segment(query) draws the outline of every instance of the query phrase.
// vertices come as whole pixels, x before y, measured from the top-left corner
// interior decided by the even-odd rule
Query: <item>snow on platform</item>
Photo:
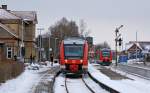
[[[34,87],[35,86],[37,85],[42,77],[42,75],[38,73],[40,73],[46,71],[50,69],[51,69],[50,66],[50,64],[47,65],[49,66],[40,66],[40,69],[38,70],[29,70],[27,69],[19,76],[17,78],[6,81],[6,83],[1,84],[0,87],[0,93],[32,93],[32,91]],[[55,64],[54,65],[55,67]],[[57,67],[57,64],[56,65]]]
[[[150,81],[138,79],[139,78],[128,77],[134,79],[132,80],[128,79],[118,80],[111,80],[110,78],[103,74],[93,66],[90,64],[89,65],[89,71],[93,77],[94,77],[99,81],[118,91],[122,93],[146,93],[150,92]]]
[[[37,82],[39,76],[37,75],[39,74],[35,74],[31,71],[27,70],[24,71],[26,72],[23,72],[20,76],[15,79],[10,80],[0,86],[0,93],[29,93],[29,92],[34,84]]]

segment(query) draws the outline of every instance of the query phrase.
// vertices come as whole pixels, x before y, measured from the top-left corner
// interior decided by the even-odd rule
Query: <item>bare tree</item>
[[[65,18],[63,18],[54,25],[50,26],[50,28],[49,28],[51,32],[51,35],[56,38],[59,38],[61,40],[65,38],[65,37],[78,36],[79,36],[78,27],[76,24],[77,23],[73,21],[69,21]]]
[[[87,26],[86,22],[82,19],[81,18],[79,26],[80,28],[80,36],[86,37],[89,36],[89,35],[91,32],[92,31],[88,29],[87,31]]]
[[[99,44],[96,45],[95,50],[99,50],[105,48],[111,49],[110,48],[109,44],[105,41],[103,43]]]

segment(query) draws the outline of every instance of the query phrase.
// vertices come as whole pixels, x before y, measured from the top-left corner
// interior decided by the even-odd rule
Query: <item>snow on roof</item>
[[[3,9],[0,8],[0,19],[22,19],[26,21],[34,21],[32,22],[37,23],[37,19],[36,12],[34,11],[11,11]]]
[[[126,50],[127,50],[133,46],[134,44],[139,48],[142,50],[143,50],[143,47],[141,43],[139,42],[135,43],[137,42],[130,42],[126,44]]]
[[[0,19],[21,19],[8,11],[4,9],[0,9]]]
[[[134,43],[141,49],[142,49],[141,45],[138,43]]]
[[[85,40],[84,39],[76,38],[68,38],[64,40],[64,44],[72,44],[74,43],[79,44],[84,44]]]
[[[145,46],[146,49],[149,50],[150,50],[150,45]]]
[[[133,46],[133,43],[130,43],[126,44],[126,50],[127,50]]]
[[[37,19],[36,12],[34,11],[11,11],[13,14],[19,17],[20,17],[26,21],[35,21],[33,22],[37,23]]]
[[[138,42],[137,46],[142,49],[145,50],[146,49],[150,49],[150,41],[138,41]],[[131,41],[128,43],[132,43],[132,44],[137,42],[135,41]]]
[[[144,43],[140,44],[143,49],[146,50],[150,50],[150,42],[149,44],[147,43]]]

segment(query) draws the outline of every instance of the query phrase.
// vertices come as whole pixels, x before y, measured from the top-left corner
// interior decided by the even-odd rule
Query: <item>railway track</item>
[[[83,76],[80,80],[79,78],[79,81],[82,81],[83,84],[81,85],[85,85],[88,91],[88,93],[97,93],[93,91],[95,90],[92,90],[92,88],[90,88],[88,84],[85,82]],[[68,82],[67,79],[69,78],[65,78],[65,88],[67,93],[71,93],[72,91],[70,89],[71,92],[69,92],[69,88],[68,89],[67,82]]]
[[[81,77],[83,78],[79,77],[81,78],[66,77],[64,74],[60,73],[55,79],[55,83],[53,89],[54,87],[53,91],[54,89],[53,93],[61,93],[59,92],[64,93],[121,93],[116,90],[112,88],[107,85],[102,83],[95,78],[89,73],[88,74],[88,75]]]
[[[67,78],[65,78],[65,88],[67,93],[69,93],[69,91],[67,85]]]
[[[95,91],[91,89],[93,88],[89,87],[89,86],[85,81],[83,77],[82,76],[82,80],[86,86],[91,92],[91,93],[95,93],[97,92],[93,92]]]
[[[129,74],[140,77],[141,78],[148,80],[150,80],[150,69],[142,68],[137,66],[133,66],[129,65],[119,64],[117,68],[122,71]]]
[[[108,91],[104,88],[100,86],[100,84],[96,82],[88,75],[80,77],[76,78],[72,77],[66,77],[65,75],[61,74],[57,76],[55,80],[55,83],[53,89],[54,87],[53,91],[54,89],[53,93],[61,93],[59,92],[64,93],[109,93],[109,91]],[[118,92],[114,92],[112,93],[116,93]]]

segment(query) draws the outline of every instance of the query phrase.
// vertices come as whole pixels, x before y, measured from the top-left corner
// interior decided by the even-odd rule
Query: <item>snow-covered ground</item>
[[[65,83],[65,77],[62,75],[58,77],[56,77],[54,87],[54,93],[66,93],[65,85],[64,81]]]
[[[110,78],[103,74],[93,66],[94,65],[89,64],[89,71],[92,75],[93,76],[98,80],[103,83],[117,90],[122,93],[149,93],[150,91],[150,82],[149,80],[145,80],[135,76],[130,75],[120,71],[116,70],[113,71],[115,71],[122,74],[127,76],[128,77],[132,79],[113,80],[110,79]],[[7,81],[7,82],[0,85],[0,93],[32,93],[33,88],[37,85],[44,74],[39,74],[39,72],[43,72],[46,71],[51,68],[50,64],[47,65],[49,66],[40,66],[40,69],[38,70],[30,70],[26,69],[21,75],[14,79],[10,80]],[[55,86],[53,87],[57,87],[57,90],[56,88],[55,93],[66,93],[65,90],[64,81],[64,77],[58,77],[60,78],[56,78]],[[73,82],[72,80],[67,82],[71,84],[71,82],[76,83],[81,83],[75,80]],[[77,84],[76,86],[81,86],[78,88],[82,90],[82,85]],[[92,84],[90,80],[87,79],[86,82],[90,82],[88,83]],[[70,88],[71,90],[75,90],[74,89],[74,85],[73,84],[72,89]],[[94,90],[94,86],[92,86],[93,88]],[[95,90],[99,91],[97,89],[97,88]],[[70,86],[72,85],[68,85]]]
[[[89,67],[89,71],[91,74],[93,76],[99,81],[105,84],[118,91],[122,93],[149,93],[150,91],[150,81],[146,80],[130,75],[127,76],[132,79],[115,80],[111,80],[110,78],[103,74],[92,65],[90,63]]]
[[[82,78],[67,78],[67,82],[66,80],[67,86],[69,93],[91,93],[91,92],[86,86],[82,80]],[[66,93],[65,84],[65,76],[61,74],[61,75],[56,78],[56,81],[54,85],[54,93]],[[84,80],[89,87],[94,91],[97,93],[108,93],[107,91],[103,89],[89,77],[85,77]]]
[[[6,83],[1,84],[0,87],[0,93],[32,93],[32,91],[34,87],[35,86],[36,86],[42,77],[44,75],[40,76],[42,75],[38,73],[41,72],[42,72],[46,71],[51,68],[50,64],[47,65],[49,66],[38,66],[40,67],[39,70],[29,70],[27,69],[19,76],[17,78],[6,81]],[[58,65],[57,63],[56,65]]]
[[[86,77],[85,79],[84,77],[84,82],[85,80],[86,84],[88,84],[88,85],[91,89],[97,93],[110,93],[101,87],[89,77]]]

